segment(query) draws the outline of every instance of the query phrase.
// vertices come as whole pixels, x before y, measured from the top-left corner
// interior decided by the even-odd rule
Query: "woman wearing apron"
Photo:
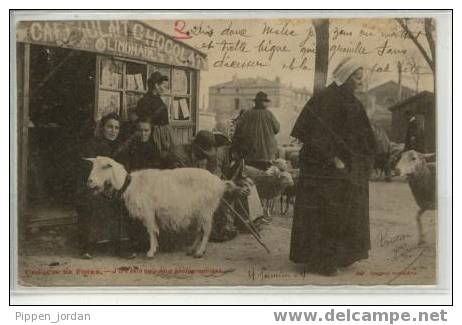
[[[156,71],[149,78],[147,82],[148,88],[147,93],[137,102],[137,112],[140,119],[144,119],[149,118],[152,122],[152,138],[161,155],[162,160],[166,162],[167,166],[173,164],[175,160],[175,146],[173,134],[173,131],[169,123],[168,110],[167,105],[165,104],[160,96],[168,82],[168,77],[163,75]]]

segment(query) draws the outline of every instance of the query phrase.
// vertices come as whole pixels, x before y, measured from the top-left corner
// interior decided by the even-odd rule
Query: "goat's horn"
[[[422,154],[422,155],[426,160],[431,159],[436,157],[436,153],[425,153],[427,154]]]

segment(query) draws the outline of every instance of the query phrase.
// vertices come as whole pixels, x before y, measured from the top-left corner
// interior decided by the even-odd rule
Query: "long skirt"
[[[307,175],[317,175],[311,170],[301,170],[295,205],[295,209],[292,233],[290,257],[296,263],[306,263],[308,267],[338,267],[347,266],[362,259],[367,259],[370,246],[369,209],[369,196],[368,179],[371,162],[355,156],[347,174],[341,175],[339,171],[338,177],[315,177]]]
[[[334,267],[338,266],[338,258],[340,243],[340,238],[344,228],[347,216],[345,212],[345,200],[348,188],[348,181],[342,177],[336,177],[336,175],[319,177],[311,173],[307,175],[302,170],[300,176],[296,197],[290,249],[290,259],[297,263],[305,263],[308,268],[313,268]]]
[[[109,241],[113,242],[128,241],[127,230],[128,216],[122,205],[121,201],[101,195],[93,195],[88,192],[81,197],[77,208],[79,216],[79,229],[80,245],[83,252],[89,252],[93,249],[95,244]]]
[[[345,201],[345,210],[348,214],[348,218],[340,235],[340,241],[338,258],[341,265],[348,265],[359,260],[368,258],[368,253],[371,247],[370,238],[369,203],[369,176],[372,162],[362,157],[356,156],[353,160],[351,167],[349,189]]]
[[[161,153],[164,152],[168,152],[171,150],[175,143],[174,144],[174,139],[173,130],[170,125],[166,124],[168,125],[157,125],[153,126],[152,135],[153,141]]]
[[[160,153],[161,158],[163,162],[164,168],[170,168],[179,167],[178,163],[179,164],[182,160],[183,154],[181,146],[175,140],[175,139],[172,127],[169,125],[163,125],[159,126],[154,126],[153,128],[152,135],[153,141]]]

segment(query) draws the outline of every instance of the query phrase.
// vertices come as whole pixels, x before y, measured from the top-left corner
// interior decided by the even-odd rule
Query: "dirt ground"
[[[181,248],[171,251],[160,251],[152,260],[140,256],[132,260],[115,257],[111,253],[98,256],[91,260],[83,260],[79,258],[74,233],[75,228],[65,227],[45,229],[33,234],[29,233],[20,248],[18,275],[22,286],[106,286],[110,285],[149,286],[173,285],[177,286],[206,285],[218,286],[233,285],[255,286],[260,285],[325,285],[434,284],[436,280],[436,245],[435,241],[436,223],[436,215],[434,211],[426,212],[423,217],[423,226],[427,244],[418,246],[415,220],[416,206],[407,183],[401,180],[390,182],[370,182],[370,193],[371,249],[369,259],[361,261],[339,271],[338,276],[328,277],[305,273],[302,265],[297,265],[288,260],[292,218],[287,216],[275,216],[271,224],[266,226],[261,233],[263,239],[271,251],[270,255],[248,234],[240,234],[233,240],[222,243],[209,243],[205,257],[201,259],[196,259],[186,255]]]

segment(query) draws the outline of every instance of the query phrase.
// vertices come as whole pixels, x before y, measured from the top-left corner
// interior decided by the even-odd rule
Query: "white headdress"
[[[364,67],[363,66],[357,59],[351,57],[347,57],[343,59],[342,59],[335,69],[333,71],[333,79],[336,83],[339,87],[340,86],[345,83],[352,74],[357,70]]]

